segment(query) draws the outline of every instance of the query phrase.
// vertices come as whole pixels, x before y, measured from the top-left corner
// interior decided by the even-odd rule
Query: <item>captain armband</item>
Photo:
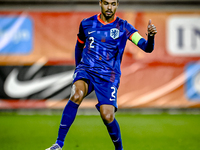
[[[140,39],[144,38],[137,32],[133,33],[130,37],[130,39],[136,46],[140,40]]]

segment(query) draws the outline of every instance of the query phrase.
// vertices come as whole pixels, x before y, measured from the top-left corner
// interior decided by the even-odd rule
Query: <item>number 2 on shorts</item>
[[[111,96],[110,101],[115,101],[116,96],[115,95],[116,90],[114,86],[110,88],[114,91],[111,93]]]

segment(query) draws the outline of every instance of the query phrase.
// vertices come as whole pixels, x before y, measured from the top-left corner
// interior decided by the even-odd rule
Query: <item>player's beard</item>
[[[111,11],[108,10],[104,12],[102,10],[102,13],[106,19],[107,20],[113,17],[114,15],[115,14]],[[109,15],[105,14],[108,12],[112,13]]]

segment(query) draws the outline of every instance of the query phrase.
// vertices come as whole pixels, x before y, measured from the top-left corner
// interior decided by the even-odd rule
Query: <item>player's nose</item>
[[[111,10],[112,6],[111,4],[108,4],[108,9]]]

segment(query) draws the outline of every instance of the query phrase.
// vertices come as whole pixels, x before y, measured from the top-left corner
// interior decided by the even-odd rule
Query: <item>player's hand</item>
[[[147,28],[148,32],[148,33],[150,36],[154,36],[157,32],[156,27],[155,28],[154,24],[151,23],[151,19],[150,19],[148,25],[148,30]]]

